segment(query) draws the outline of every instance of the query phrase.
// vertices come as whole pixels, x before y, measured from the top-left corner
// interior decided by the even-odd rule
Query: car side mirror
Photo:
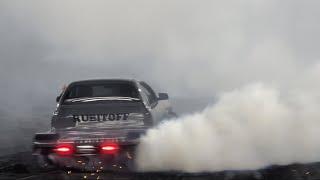
[[[58,103],[60,101],[61,95],[60,95],[56,97],[56,102]]]
[[[168,100],[169,98],[168,94],[166,93],[160,93],[159,92],[158,97],[159,95],[158,100]]]

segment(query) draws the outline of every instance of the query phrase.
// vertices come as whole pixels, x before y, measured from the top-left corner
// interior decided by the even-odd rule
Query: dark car
[[[43,166],[55,166],[67,168],[73,168],[89,170],[117,168],[130,169],[134,169],[134,164],[135,148],[139,142],[140,136],[144,134],[146,130],[156,125],[162,121],[176,116],[168,100],[168,95],[165,93],[156,94],[154,90],[146,83],[142,81],[121,79],[105,79],[101,80],[91,80],[72,82],[57,98],[57,108],[54,112],[51,125],[51,130],[44,133],[37,133],[34,138],[33,153],[38,159]]]

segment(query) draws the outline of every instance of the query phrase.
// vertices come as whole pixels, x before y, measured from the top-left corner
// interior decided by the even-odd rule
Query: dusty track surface
[[[107,179],[122,180],[131,179],[154,180],[163,179],[170,180],[168,179],[181,180],[207,180],[211,179],[224,180],[245,180],[249,179],[266,180],[299,180],[303,179],[310,180],[320,180],[320,163],[304,164],[296,164],[285,166],[276,166],[256,171],[229,171],[210,173],[200,173],[196,174],[180,173],[167,172],[165,173],[130,173],[108,172],[98,172],[92,173],[55,170],[48,171],[40,170],[37,166],[33,158],[30,154],[30,152],[25,152],[3,157],[0,158],[0,179],[7,180],[13,179],[28,180],[40,180],[44,179],[49,180],[62,180],[85,179]]]

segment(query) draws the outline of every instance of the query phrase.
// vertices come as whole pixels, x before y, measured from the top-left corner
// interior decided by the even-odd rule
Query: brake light
[[[114,143],[103,143],[100,148],[102,154],[116,154],[119,150],[119,148],[118,144]]]
[[[69,144],[58,144],[54,150],[56,154],[57,153],[59,155],[72,155],[74,153],[74,149],[73,145]]]

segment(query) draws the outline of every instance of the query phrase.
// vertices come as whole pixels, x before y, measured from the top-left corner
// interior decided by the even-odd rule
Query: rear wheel
[[[36,162],[39,169],[42,170],[46,171],[53,170],[58,168],[56,164],[50,160],[50,158],[46,155],[38,155],[40,156],[36,156],[34,157]]]
[[[178,118],[178,115],[174,112],[170,111],[169,113],[168,111],[168,115],[167,113],[164,119],[166,120],[175,119],[173,118]]]
[[[124,162],[118,164],[117,169],[115,169],[115,171],[126,172],[134,172],[136,171],[135,164],[133,160],[127,159],[129,160],[127,160]]]

